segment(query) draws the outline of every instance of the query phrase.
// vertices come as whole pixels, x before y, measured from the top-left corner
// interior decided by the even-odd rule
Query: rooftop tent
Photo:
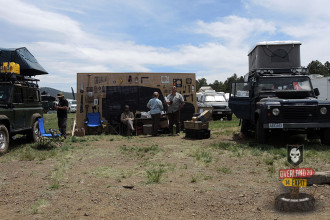
[[[300,58],[300,47],[301,43],[298,41],[267,41],[263,42],[259,42],[248,52],[249,62],[249,72],[258,69],[267,69],[265,68],[274,69],[288,69],[301,67]]]
[[[0,48],[0,63],[7,62],[14,62],[19,64],[20,65],[20,69],[21,75],[31,76],[47,74],[49,73],[41,66],[32,54],[24,47],[15,49]]]

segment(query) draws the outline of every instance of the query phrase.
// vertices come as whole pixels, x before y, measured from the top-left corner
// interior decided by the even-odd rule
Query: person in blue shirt
[[[152,119],[152,136],[158,136],[158,127],[160,120],[161,114],[163,107],[163,106],[162,102],[158,99],[159,95],[158,91],[153,93],[153,98],[149,100],[147,106],[150,110],[150,112]]]

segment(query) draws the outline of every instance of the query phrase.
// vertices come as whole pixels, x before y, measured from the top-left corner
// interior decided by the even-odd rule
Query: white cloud
[[[278,23],[257,18],[252,19],[236,16],[228,16],[214,22],[196,21],[193,27],[187,28],[195,33],[207,35],[212,37],[212,42],[202,42],[195,44],[188,44],[178,45],[172,49],[161,47],[138,44],[132,41],[122,41],[104,38],[95,35],[81,23],[66,15],[47,11],[42,8],[17,0],[13,0],[12,4],[7,7],[0,8],[0,20],[15,26],[20,30],[19,34],[24,38],[26,32],[35,32],[35,39],[24,44],[51,75],[41,77],[41,85],[49,86],[63,84],[62,89],[66,91],[76,84],[76,72],[148,72],[161,69],[165,71],[176,69],[181,72],[196,72],[198,77],[206,77],[210,83],[216,80],[224,80],[234,73],[241,75],[245,74],[248,68],[246,55],[250,46],[246,40],[253,37],[261,41],[264,34],[270,35],[278,31]],[[141,13],[151,14],[151,19],[156,14],[149,9],[156,6],[143,5],[138,7]],[[137,5],[133,2],[126,2],[128,8]],[[284,27],[280,25],[281,31],[286,32]],[[8,13],[13,10],[18,13]],[[295,32],[300,33],[301,29]]]
[[[207,34],[213,37],[225,40],[226,42],[230,43],[231,46],[235,45],[239,45],[242,43],[253,34],[254,35],[266,32],[274,33],[276,29],[272,22],[266,22],[260,19],[251,19],[235,16],[230,16],[223,18],[223,21],[207,23],[202,21],[198,21],[196,30],[196,33]]]
[[[318,60],[322,62],[329,61],[329,55],[330,47],[328,37],[330,34],[330,28],[329,24],[330,16],[329,10],[330,6],[330,2],[325,0],[316,0],[312,1],[306,0],[293,0],[289,1],[281,0],[269,0],[265,1],[259,0],[252,0],[251,2],[256,5],[261,6],[268,10],[273,14],[278,14],[278,20],[273,20],[279,28],[278,29],[279,33],[289,36],[294,40],[298,40],[302,42],[301,51],[302,65],[306,66],[313,60]]]
[[[306,19],[304,18],[313,19],[319,17],[328,18],[330,17],[329,10],[330,2],[327,0],[289,0],[291,1],[285,0],[252,0],[251,2],[257,5],[259,5],[272,11],[276,11],[284,14],[291,15],[301,15],[301,19]],[[288,22],[290,22],[289,19]]]
[[[10,4],[4,2],[8,1],[0,1],[4,7],[0,7],[0,19],[4,20],[11,24],[27,29],[33,32],[37,35],[39,31],[44,32],[49,32],[57,38],[63,40],[68,39],[80,39],[84,34],[80,27],[79,23],[75,21],[64,15],[52,12],[44,11],[37,7],[17,0],[11,0]]]

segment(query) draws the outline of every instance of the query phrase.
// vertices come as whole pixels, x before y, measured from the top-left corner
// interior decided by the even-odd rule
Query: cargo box
[[[206,139],[210,138],[210,130],[206,129],[197,130],[191,129],[186,129],[186,133],[185,137],[187,138],[194,139]]]
[[[209,126],[209,122],[193,121],[185,121],[184,124],[185,129],[191,129],[195,130],[208,129]]]
[[[152,133],[152,125],[150,124],[147,124],[143,125],[143,134],[146,135],[151,135]]]
[[[249,72],[258,69],[279,69],[277,68],[284,69],[289,69],[294,68],[301,67],[300,54],[300,47],[301,43],[297,41],[272,41],[270,42],[263,42],[257,43],[255,47],[250,51],[248,55],[249,59]]]

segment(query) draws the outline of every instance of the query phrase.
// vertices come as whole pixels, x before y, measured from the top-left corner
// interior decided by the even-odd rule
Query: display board
[[[181,121],[187,120],[191,120],[192,116],[197,111],[196,88],[196,84],[195,73],[77,73],[77,112],[76,116],[77,124],[77,128],[82,128],[86,119],[86,114],[92,112],[100,112],[102,118],[106,123],[117,124],[120,122],[120,116],[123,111],[125,105],[129,105],[132,112],[137,112],[148,111],[147,103],[155,91],[159,92],[160,98],[163,102],[165,96],[171,93],[171,89],[174,84],[177,88],[177,90],[184,98],[185,104],[181,112]],[[165,104],[164,109],[168,107]]]

